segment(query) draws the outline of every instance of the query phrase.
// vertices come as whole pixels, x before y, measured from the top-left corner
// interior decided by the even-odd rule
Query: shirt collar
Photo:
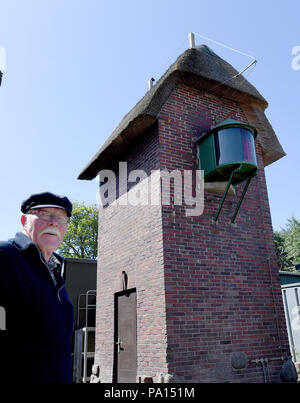
[[[47,263],[48,266],[51,271],[52,271],[56,269],[61,266],[61,263],[53,253]]]
[[[44,255],[38,247],[27,235],[22,232],[17,232],[15,236],[15,238],[8,240],[12,243],[20,250],[26,250],[30,247],[34,247],[38,249],[41,253],[41,255],[44,260]],[[49,265],[50,263],[50,267],[55,268],[57,265],[61,265],[63,262],[63,257],[55,253],[53,253],[50,258],[47,264]]]
[[[18,249],[24,250],[28,249],[31,245],[35,245],[35,244],[28,236],[21,232],[17,232],[19,233],[16,233],[15,238],[10,239],[9,241],[15,245]]]

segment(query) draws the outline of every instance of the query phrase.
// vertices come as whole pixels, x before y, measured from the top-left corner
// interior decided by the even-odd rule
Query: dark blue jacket
[[[36,245],[22,233],[17,233],[16,237],[6,242],[0,242],[0,305],[6,310],[6,330],[0,330],[0,383],[66,383],[71,381],[71,342],[73,327],[73,308],[64,286],[64,279],[60,275],[56,287]],[[63,260],[57,255],[58,259]]]

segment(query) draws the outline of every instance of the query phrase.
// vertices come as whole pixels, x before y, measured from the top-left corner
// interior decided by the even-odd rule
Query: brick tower
[[[99,211],[99,245],[97,291],[97,311],[95,364],[99,365],[101,382],[133,382],[150,378],[155,382],[250,382],[279,381],[280,370],[289,351],[265,177],[263,168],[285,155],[275,134],[264,113],[268,104],[258,91],[231,66],[203,45],[185,51],[140,101],[124,118],[99,151],[79,175],[79,179],[92,180],[102,171],[116,187],[116,193]],[[214,221],[224,189],[204,183],[204,213],[194,216],[186,216],[186,205],[177,203],[174,196],[177,184],[171,180],[170,203],[157,202],[162,182],[156,172],[193,171],[201,169],[198,151],[198,141],[202,135],[226,119],[236,120],[253,126],[258,132],[255,142],[258,173],[252,180],[234,223],[230,220],[243,189],[242,184],[230,189],[218,220]],[[151,179],[152,203],[144,189],[149,189]],[[138,182],[135,169],[143,171]],[[139,203],[127,202],[138,199]]]

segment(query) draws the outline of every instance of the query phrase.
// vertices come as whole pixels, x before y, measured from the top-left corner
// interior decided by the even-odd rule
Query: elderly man
[[[72,213],[72,205],[68,198],[46,192],[31,196],[22,203],[21,212],[22,232],[18,232],[14,238],[4,242],[0,242],[0,306],[5,315],[5,328],[0,331],[0,383],[66,383],[71,381],[71,340],[73,328],[73,309],[64,286],[64,281],[61,274],[63,259],[54,252],[60,244],[66,232],[68,223]]]

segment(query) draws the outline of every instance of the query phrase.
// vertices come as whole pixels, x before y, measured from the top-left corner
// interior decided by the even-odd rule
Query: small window
[[[227,128],[219,131],[215,133],[216,159],[217,165],[229,164],[233,162],[248,162],[257,165],[256,155],[255,150],[254,138],[251,132],[247,129],[234,127],[235,128]]]

